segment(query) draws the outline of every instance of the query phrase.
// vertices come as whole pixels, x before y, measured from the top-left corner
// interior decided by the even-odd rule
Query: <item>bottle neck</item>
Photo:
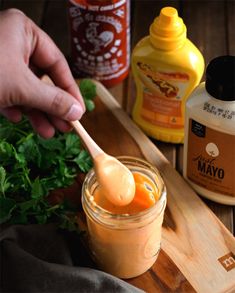
[[[186,27],[182,19],[183,18],[178,17],[178,13],[176,9],[172,7],[166,7],[161,10],[160,15],[156,17],[154,21],[150,27],[150,41],[153,46],[158,49],[165,50],[174,50],[180,47],[185,43],[186,39]]]

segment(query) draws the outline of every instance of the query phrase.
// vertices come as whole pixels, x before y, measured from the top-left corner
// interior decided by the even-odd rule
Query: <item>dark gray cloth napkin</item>
[[[98,270],[94,269],[94,265],[82,243],[78,235],[74,233],[61,231],[53,224],[45,225],[15,225],[1,231],[0,238],[0,261],[1,277],[0,292],[16,293],[20,292],[25,293],[58,293],[62,292],[66,293],[75,292],[100,292],[104,293],[113,292],[123,293],[134,292],[144,292],[117,278]]]

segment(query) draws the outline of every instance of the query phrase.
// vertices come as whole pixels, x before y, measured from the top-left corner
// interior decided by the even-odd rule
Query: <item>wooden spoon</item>
[[[128,168],[115,158],[105,153],[94,141],[89,135],[83,127],[79,121],[70,122],[73,127],[82,140],[91,156],[93,160],[96,177],[103,194],[104,194],[109,201],[116,205],[122,206],[129,204],[133,200],[135,193],[135,185],[134,178],[131,172]]]
[[[105,153],[94,141],[89,135],[83,127],[79,121],[74,121],[70,123],[73,127],[82,140],[92,158],[94,163],[94,167],[98,183],[102,192],[106,197],[109,201],[116,205],[120,206],[129,204],[133,200],[135,193],[135,185],[134,178],[131,172],[128,168],[115,158]],[[52,85],[55,85],[48,75],[44,75],[41,79],[42,81]]]

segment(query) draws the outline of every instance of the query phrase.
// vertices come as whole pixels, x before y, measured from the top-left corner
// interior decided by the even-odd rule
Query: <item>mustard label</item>
[[[235,197],[235,136],[216,131],[192,119],[189,120],[188,143],[187,170],[187,176],[191,181],[208,190],[230,196]]]
[[[145,120],[151,123],[162,127],[177,128],[182,128],[184,124],[184,121],[182,113],[182,101],[188,89],[189,85],[189,76],[187,73],[175,72],[176,71],[155,70],[151,65],[141,62],[137,62],[137,73],[143,87],[143,98],[141,110],[141,117]]]

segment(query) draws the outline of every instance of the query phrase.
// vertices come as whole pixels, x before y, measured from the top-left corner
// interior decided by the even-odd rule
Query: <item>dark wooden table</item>
[[[187,27],[187,33],[189,38],[201,51],[204,56],[206,64],[214,57],[228,54],[235,55],[235,35],[234,31],[235,23],[235,1],[224,1],[220,0],[208,1],[161,1],[137,0],[131,2],[131,41],[132,47],[144,36],[148,34],[149,26],[153,20],[159,13],[160,9],[165,6],[172,6],[178,9],[179,14],[183,19]],[[66,6],[66,0],[27,0],[23,1],[17,0],[0,0],[0,8],[1,10],[13,7],[20,9],[44,30],[48,33],[67,58],[70,54],[68,24]],[[131,113],[135,92],[134,84],[131,75],[125,81],[109,90],[127,113]],[[203,200],[231,232],[234,234],[235,207],[215,203],[204,198]],[[182,161],[183,145],[174,145],[155,141],[156,145],[177,170],[182,174]]]

